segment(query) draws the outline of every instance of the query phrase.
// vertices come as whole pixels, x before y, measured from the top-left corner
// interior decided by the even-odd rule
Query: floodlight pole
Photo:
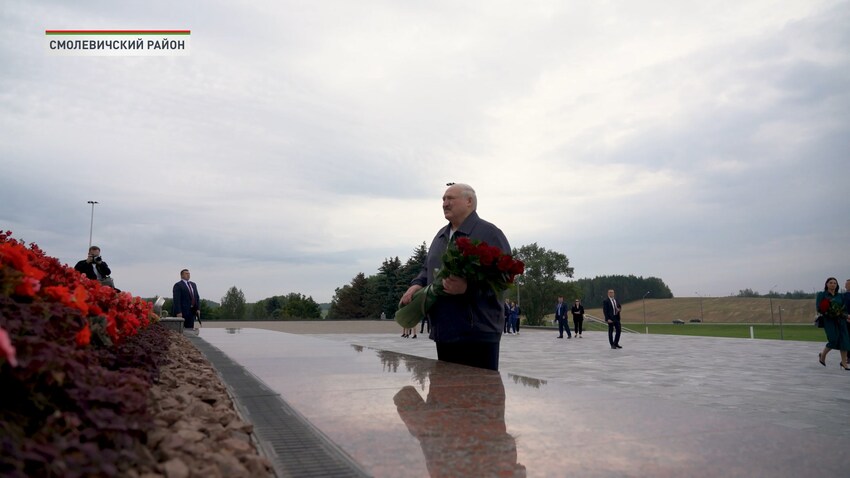
[[[771,325],[773,326],[775,325],[774,318],[774,311],[772,305],[772,299],[773,289],[775,289],[778,285],[779,284],[775,284],[771,289],[768,294],[769,298],[771,313]]]
[[[97,203],[99,202],[90,200],[86,203],[91,204],[91,214],[90,229],[89,248],[91,248],[92,244],[93,222],[94,210],[95,204],[99,204]]]
[[[646,311],[645,300],[646,296],[650,294],[650,291],[647,291],[643,296],[642,300],[643,304],[643,315],[645,328],[645,332],[648,336],[648,328],[646,318]]]
[[[703,302],[703,298],[699,292],[695,291],[695,293],[699,296],[700,300],[700,307],[701,315],[700,320],[703,324],[704,322],[704,315]]]
[[[781,311],[782,313],[782,309],[781,304],[778,308],[779,315],[780,329],[780,340],[784,340],[783,327],[782,316]]]

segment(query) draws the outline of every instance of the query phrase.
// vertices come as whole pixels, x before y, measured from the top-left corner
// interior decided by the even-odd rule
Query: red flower
[[[114,313],[110,312],[106,317],[107,325],[106,329],[107,333],[113,341],[118,342],[118,330],[116,318]]]
[[[455,241],[459,251],[464,255],[468,255],[473,254],[475,250],[475,246],[473,245],[471,240],[467,237],[460,237]]]
[[[78,310],[82,316],[106,316],[107,324],[106,331],[115,342],[138,333],[140,329],[149,325],[152,304],[128,293],[118,293],[112,288],[103,286],[97,281],[88,279],[72,268],[62,264],[58,259],[48,256],[34,244],[28,245],[11,237],[11,232],[0,230],[0,295],[11,295],[13,300],[25,298],[36,307],[40,302],[61,304],[70,309]],[[91,330],[90,325],[79,328],[74,317],[63,318],[58,316],[51,324],[73,337],[79,345],[90,344]],[[11,357],[10,362],[14,359],[14,349],[8,344],[1,343],[0,357]]]
[[[501,250],[495,246],[490,246],[485,243],[480,243],[477,248],[476,253],[479,257],[480,264],[486,266],[492,265],[497,258],[502,254]]]
[[[440,270],[438,277],[443,278],[453,276],[463,277],[469,280],[487,283],[497,292],[502,291],[509,287],[517,274],[521,274],[524,269],[524,264],[520,261],[514,259],[508,254],[503,253],[499,247],[490,245],[485,242],[464,237],[459,237],[450,246],[442,257],[443,266]]]
[[[508,255],[502,255],[499,259],[497,263],[497,267],[501,272],[505,273],[509,273],[515,261]]]
[[[89,345],[91,336],[91,331],[90,327],[88,323],[76,334],[75,340],[78,346],[83,347]]]
[[[823,298],[819,304],[818,309],[822,314],[824,314],[829,310],[830,306],[830,300],[826,298]]]

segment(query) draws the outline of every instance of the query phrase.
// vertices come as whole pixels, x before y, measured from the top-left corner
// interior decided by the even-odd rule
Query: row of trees
[[[811,299],[815,298],[816,294],[815,292],[806,292],[802,290],[796,290],[792,292],[779,293],[772,291],[763,295],[758,292],[748,288],[747,289],[739,290],[737,297],[750,298],[759,298],[757,297],[772,298],[797,299]]]
[[[623,303],[639,300],[645,296],[651,298],[659,299],[672,298],[673,295],[669,288],[660,278],[652,277],[645,278],[632,275],[625,276],[617,275],[599,276],[592,279],[580,279],[576,281],[581,291],[583,301],[596,308],[607,296],[607,290],[614,289],[618,300]]]
[[[619,300],[624,303],[642,298],[647,295],[653,298],[673,298],[671,291],[661,279],[653,277],[619,276],[602,276],[574,281],[562,281],[559,277],[572,278],[574,271],[565,254],[533,244],[512,249],[512,255],[525,263],[525,273],[517,277],[516,287],[506,292],[506,297],[520,304],[528,325],[542,325],[545,316],[550,313],[557,296],[564,296],[569,301],[580,297],[588,306],[595,306],[606,297],[608,289],[615,289]],[[367,276],[360,271],[350,283],[336,290],[326,318],[334,320],[360,320],[377,319],[383,314],[388,318],[394,318],[400,298],[423,267],[428,251],[424,241],[413,252],[412,256],[404,263],[397,257],[385,259],[375,275]],[[234,285],[227,292],[219,304],[204,300],[201,306],[202,320],[300,320],[321,318],[321,308],[312,298],[299,293],[269,297],[252,304],[246,302],[244,293]],[[170,310],[171,304],[169,298],[164,306]]]
[[[352,279],[351,283],[336,289],[326,318],[335,320],[346,319],[360,320],[379,318],[382,313],[388,318],[394,317],[400,298],[407,289],[411,281],[417,276],[424,265],[427,254],[427,247],[423,241],[414,251],[412,256],[404,263],[397,257],[386,259],[378,269],[378,273],[367,277],[363,272],[359,273]]]
[[[620,301],[624,303],[642,298],[648,290],[653,298],[672,298],[672,293],[661,279],[630,276],[605,276],[575,281],[562,281],[558,277],[573,277],[574,270],[569,264],[569,260],[564,254],[533,244],[512,249],[512,255],[525,263],[525,273],[517,277],[516,287],[508,291],[506,297],[519,303],[529,325],[542,325],[545,315],[549,315],[558,295],[571,299],[578,297],[591,304],[601,301],[607,294],[607,289],[614,289]],[[394,316],[399,300],[408,287],[410,282],[420,272],[427,256],[427,248],[423,242],[403,265],[398,257],[385,260],[375,275],[367,276],[362,272],[357,274],[348,285],[336,289],[328,315],[328,319],[374,319],[380,317],[382,311],[388,319]]]
[[[243,292],[235,286],[232,286],[218,304],[208,300],[201,300],[201,317],[203,321],[212,320],[234,321],[247,320],[308,320],[321,318],[321,308],[312,298],[299,293],[294,293],[266,298],[254,303],[247,303]],[[162,307],[170,313],[172,309],[172,299],[167,299]]]

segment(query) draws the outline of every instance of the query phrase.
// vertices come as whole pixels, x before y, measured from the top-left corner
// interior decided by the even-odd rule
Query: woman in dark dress
[[[572,314],[575,328],[575,335],[578,337],[582,337],[583,324],[584,308],[580,301],[580,299],[576,299],[574,304],[571,309]]]
[[[824,329],[828,341],[822,352],[819,353],[819,362],[826,367],[825,359],[828,353],[834,349],[839,349],[841,356],[840,366],[845,370],[850,370],[848,363],[848,350],[850,350],[850,337],[846,323],[848,319],[844,305],[843,297],[839,292],[837,278],[831,277],[826,280],[824,291],[816,293],[816,309],[824,324]]]

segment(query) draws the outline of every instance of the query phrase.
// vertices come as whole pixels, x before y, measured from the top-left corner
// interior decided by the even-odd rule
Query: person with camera
[[[98,280],[101,284],[110,286],[114,288],[114,285],[110,277],[111,271],[108,265],[101,257],[101,249],[97,246],[90,246],[87,258],[78,262],[74,267],[75,270],[86,275],[87,279]]]

